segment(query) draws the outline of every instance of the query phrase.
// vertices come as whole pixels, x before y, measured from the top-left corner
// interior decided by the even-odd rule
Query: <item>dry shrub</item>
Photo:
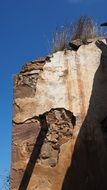
[[[82,42],[87,43],[87,40],[90,39],[97,37],[102,36],[100,27],[96,24],[92,18],[87,16],[81,16],[77,22],[73,24],[73,27],[72,40],[75,40],[80,39]]]
[[[52,45],[52,52],[62,51],[63,50],[68,47],[69,42],[71,42],[79,39],[83,44],[87,44],[87,40],[90,39],[96,38],[97,37],[101,37],[105,35],[102,32],[100,27],[94,21],[91,17],[85,16],[81,16],[78,20],[78,21],[72,24],[67,24],[56,29],[56,30],[53,36]]]
[[[71,36],[71,32],[72,28],[71,25],[63,25],[63,26],[56,28],[56,30],[53,35],[52,46],[52,52],[55,52],[65,50],[63,49],[67,48],[69,41],[70,43]]]

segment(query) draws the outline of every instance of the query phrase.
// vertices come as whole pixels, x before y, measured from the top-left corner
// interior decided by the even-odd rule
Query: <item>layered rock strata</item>
[[[14,102],[13,125],[13,134],[12,157],[11,184],[11,189],[14,190],[43,190],[41,189],[50,190],[60,190],[64,188],[63,183],[65,176],[70,165],[75,142],[81,126],[87,114],[87,109],[89,113],[94,108],[88,109],[89,106],[93,100],[89,103],[90,98],[92,91],[95,74],[100,64],[101,50],[96,46],[95,42],[85,45],[81,45],[77,51],[67,50],[53,54],[53,55],[46,58],[34,61],[25,65],[20,73],[15,76],[14,81]]]

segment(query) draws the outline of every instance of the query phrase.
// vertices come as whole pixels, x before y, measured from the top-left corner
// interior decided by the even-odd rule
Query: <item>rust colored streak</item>
[[[68,74],[66,78],[67,92],[68,99],[69,105],[69,110],[71,110],[72,106],[72,100],[70,92],[71,88],[71,83],[69,75],[69,73]],[[68,71],[69,72],[70,71],[69,66],[69,64],[67,58],[64,62],[67,67]],[[71,74],[72,73],[70,73],[70,74]]]
[[[84,88],[82,75],[80,67],[80,64],[77,63],[77,79],[79,94],[81,103],[80,106],[81,112],[81,116],[84,120],[85,112],[85,101]]]

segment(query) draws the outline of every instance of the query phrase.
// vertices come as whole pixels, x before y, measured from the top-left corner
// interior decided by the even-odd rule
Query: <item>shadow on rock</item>
[[[26,168],[24,172],[23,178],[22,179],[18,190],[26,190],[28,186],[29,182],[33,172],[35,165],[40,153],[42,146],[44,142],[44,140],[46,136],[48,130],[48,126],[46,120],[45,113],[44,115],[40,115],[39,118],[41,126],[41,128],[40,132],[38,136],[32,152],[28,163]]]
[[[72,158],[71,164],[67,172],[62,186],[62,190],[107,190],[107,181],[106,177],[107,173],[107,45],[101,41],[97,41],[96,46],[102,51],[100,64],[95,74],[93,83],[93,87],[88,110],[86,117],[83,123],[76,141]]]

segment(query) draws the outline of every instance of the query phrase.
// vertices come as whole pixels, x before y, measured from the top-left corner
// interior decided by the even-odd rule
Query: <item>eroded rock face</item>
[[[71,163],[75,142],[81,126],[86,117],[87,121],[92,127],[95,123],[95,119],[98,114],[102,117],[98,109],[95,111],[95,98],[93,98],[93,84],[96,72],[100,64],[101,51],[94,42],[79,47],[78,52],[67,50],[53,54],[53,56],[49,56],[40,60],[34,61],[24,66],[20,74],[16,75],[14,81],[14,102],[13,125],[13,138],[12,155],[11,186],[11,190],[26,190],[24,189],[33,190],[58,190],[68,190],[69,182],[65,188],[65,186],[62,187],[66,174]],[[80,133],[81,139],[78,140],[80,146],[85,147],[81,150],[85,153],[84,159],[82,159],[82,164],[86,157],[86,148],[83,141],[87,134],[85,127],[82,127],[84,132]],[[100,134],[97,129],[95,132],[95,138],[99,138],[98,132]],[[97,99],[99,104],[101,98]],[[90,128],[87,130],[90,134]],[[87,117],[87,109],[89,114]],[[87,147],[87,140],[85,144]],[[77,150],[77,156],[78,154],[78,148]],[[92,92],[92,97],[90,98]],[[95,97],[97,97],[96,93]]]
[[[70,139],[72,138],[73,134],[73,126],[75,125],[76,121],[76,120],[72,113],[71,112],[61,108],[59,109],[54,109],[50,111],[50,112],[46,114],[46,124],[48,128],[47,130],[46,137],[42,146],[40,155],[39,156],[39,161],[44,165],[51,166],[49,167],[54,167],[57,165],[59,158],[60,149],[61,145],[65,143]]]
[[[14,102],[20,110],[19,112],[14,111],[14,115],[13,119],[16,123],[20,123],[25,121],[29,118],[36,116],[50,110],[52,108],[63,107],[68,110],[73,111],[74,115],[81,118],[82,122],[87,111],[87,109],[89,104],[89,100],[91,93],[94,75],[100,63],[100,58],[101,52],[96,46],[94,42],[88,45],[84,45],[79,48],[77,52],[69,50],[55,53],[49,60],[41,63],[34,62],[25,66],[23,70],[20,74],[16,76],[15,83],[15,88],[14,90],[15,94],[15,98]]]
[[[76,119],[74,115],[69,111],[62,108],[58,108],[56,109],[51,109],[50,111],[43,114],[38,117],[28,120],[22,124],[14,124],[13,131],[13,146],[12,169],[12,184],[11,188],[22,189],[41,189],[40,186],[46,187],[48,189],[54,189],[55,185],[60,187],[63,176],[68,167],[69,162],[67,161],[66,156],[68,157],[70,153],[69,150],[65,156],[63,154],[62,149],[68,145],[71,146],[73,141],[73,129],[76,123]],[[63,157],[63,163],[66,162],[66,166],[62,167],[62,162],[60,161]],[[33,177],[36,176],[35,182],[34,184]],[[42,179],[39,183],[38,178]],[[51,177],[50,172],[53,172],[52,176]]]

